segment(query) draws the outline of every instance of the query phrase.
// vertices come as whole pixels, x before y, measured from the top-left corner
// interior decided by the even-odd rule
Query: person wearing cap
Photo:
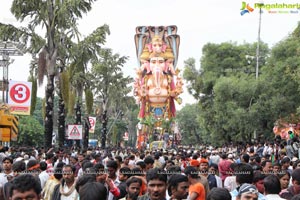
[[[200,165],[199,161],[196,159],[198,159],[198,155],[197,154],[193,154],[192,158],[189,162],[191,167],[192,166],[195,167],[197,169]]]
[[[295,169],[292,173],[292,186],[291,186],[286,189],[281,191],[280,196],[282,198],[289,200],[295,195],[300,194],[300,168]]]
[[[233,154],[229,153],[227,157],[229,158],[227,159],[233,163],[234,161]]]
[[[292,163],[296,162],[298,159],[298,158],[294,156],[291,161],[292,161]]]
[[[239,189],[238,196],[237,194],[236,200],[256,200],[258,199],[258,195],[259,193],[257,189],[254,185],[246,183],[242,185],[241,185]]]
[[[200,181],[203,185],[205,189],[206,195],[208,194],[210,190],[210,186],[208,180],[208,172],[209,164],[208,166],[209,161],[207,159],[203,158],[201,158],[200,161],[200,165],[199,169],[200,173],[200,179],[201,177]]]

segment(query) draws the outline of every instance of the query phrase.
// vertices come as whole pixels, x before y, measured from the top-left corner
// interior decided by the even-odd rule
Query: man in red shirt
[[[228,160],[227,156],[224,152],[221,156],[222,160],[220,162],[219,161],[218,168],[223,185],[224,183],[225,178],[231,175],[230,164],[231,166],[232,162]]]

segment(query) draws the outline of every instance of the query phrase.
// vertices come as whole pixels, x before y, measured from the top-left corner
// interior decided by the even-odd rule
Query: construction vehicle
[[[9,107],[5,104],[1,104],[3,105],[0,105],[0,142],[6,142],[17,141],[18,133],[18,119],[20,119],[16,116],[11,114],[10,113]]]

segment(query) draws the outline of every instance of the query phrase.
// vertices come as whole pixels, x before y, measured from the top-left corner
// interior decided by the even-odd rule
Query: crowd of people
[[[153,150],[121,149],[117,148],[105,149],[90,147],[86,150],[71,148],[52,148],[47,151],[43,148],[21,147],[1,147],[0,152],[0,199],[7,200],[31,199],[58,200],[178,200],[188,199],[193,200],[248,200],[252,199],[267,200],[285,199],[290,200],[300,200],[300,161],[298,155],[298,136],[292,140],[286,141],[276,137],[272,142],[257,142],[234,146],[228,145],[220,148],[202,145],[198,148],[159,149]]]

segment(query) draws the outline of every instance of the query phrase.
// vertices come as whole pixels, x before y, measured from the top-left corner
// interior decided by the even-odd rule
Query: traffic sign
[[[94,133],[95,129],[96,119],[96,117],[89,117],[89,122],[91,126],[89,130],[89,133]]]
[[[129,138],[128,133],[129,132],[125,132],[123,137],[124,141],[128,141]]]
[[[82,125],[68,125],[68,139],[77,140],[81,140],[82,138]]]
[[[30,115],[31,95],[32,84],[31,82],[13,81],[9,81],[9,88],[8,103],[10,107],[10,112],[13,114],[26,115]]]
[[[26,102],[27,102],[30,97],[30,90],[27,85],[21,83],[17,83],[17,84],[12,85],[10,89],[9,93],[11,100],[17,104],[22,104]]]

